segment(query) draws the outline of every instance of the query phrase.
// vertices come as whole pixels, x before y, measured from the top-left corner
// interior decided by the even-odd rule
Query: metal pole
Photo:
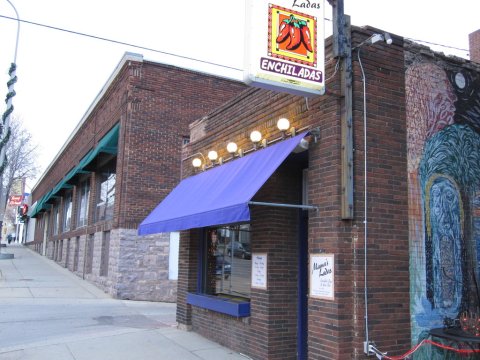
[[[16,74],[16,61],[20,27],[20,21],[18,13],[15,7],[10,0],[6,0],[14,10],[17,17],[17,31],[14,58],[9,70],[10,79],[7,84],[8,86],[8,92],[6,98],[7,108],[2,118],[2,123],[0,129],[1,138],[0,145],[1,146],[0,153],[0,200],[5,196],[3,189],[3,173],[6,166],[6,144],[8,141],[10,134],[10,130],[9,126],[10,122],[10,116],[13,111],[12,100],[13,96],[15,96],[14,85],[17,81]],[[13,258],[14,254],[1,254],[0,258]],[[2,210],[4,216],[4,207]],[[1,200],[0,203],[3,207]],[[5,205],[6,203],[6,197],[5,199]]]
[[[261,202],[249,201],[249,205],[271,206],[276,207],[295,208],[297,208],[305,210],[317,210],[320,208],[317,206],[309,205],[305,205],[287,204],[277,203]]]
[[[1,133],[2,135],[0,155],[0,174],[2,174],[6,166],[6,144],[10,135],[10,116],[13,111],[12,99],[15,95],[14,86],[17,80],[16,75],[16,62],[18,46],[19,38],[20,26],[20,22],[19,15],[15,7],[10,0],[5,0],[10,4],[14,10],[17,18],[17,31],[14,58],[9,71],[10,79],[7,84],[8,84],[8,91],[6,99],[7,109],[3,116],[3,125]]]
[[[17,28],[16,43],[15,47],[14,58],[13,63],[16,63],[17,54],[19,38],[20,26],[20,22],[19,15],[15,7],[11,2],[10,0],[6,0],[12,7],[14,9],[17,19]]]

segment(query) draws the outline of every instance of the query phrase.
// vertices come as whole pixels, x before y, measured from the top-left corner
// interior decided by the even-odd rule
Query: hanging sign
[[[310,297],[315,298],[331,300],[334,300],[334,254],[310,254],[309,273],[309,279]]]
[[[247,0],[246,16],[245,57],[244,82],[250,85],[304,96],[321,95],[325,93],[324,54],[324,0],[315,1],[305,0]]]
[[[17,206],[22,204],[23,200],[23,196],[21,195],[11,195],[9,199],[9,205],[12,206]]]

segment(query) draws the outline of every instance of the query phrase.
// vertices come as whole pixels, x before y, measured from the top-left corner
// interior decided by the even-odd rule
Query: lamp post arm
[[[6,0],[11,6],[14,10],[17,18],[17,27],[16,42],[15,47],[14,58],[13,63],[16,63],[17,54],[19,38],[20,28],[20,20],[19,15],[15,7],[11,1],[10,0]]]

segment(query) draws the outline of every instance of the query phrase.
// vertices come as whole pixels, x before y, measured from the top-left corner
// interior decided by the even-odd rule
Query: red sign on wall
[[[9,205],[13,206],[17,206],[22,204],[23,198],[23,196],[21,195],[11,195],[9,201]]]

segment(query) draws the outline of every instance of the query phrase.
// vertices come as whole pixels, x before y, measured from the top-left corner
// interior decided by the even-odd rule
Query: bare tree
[[[18,179],[34,179],[40,170],[36,162],[36,154],[37,146],[33,142],[31,134],[23,127],[23,123],[19,117],[13,116],[10,124],[11,134],[8,142],[6,145],[6,151],[7,165],[4,171],[1,181],[2,186],[0,200],[0,216],[4,213],[7,203],[7,198],[11,195],[10,191],[14,182]]]

